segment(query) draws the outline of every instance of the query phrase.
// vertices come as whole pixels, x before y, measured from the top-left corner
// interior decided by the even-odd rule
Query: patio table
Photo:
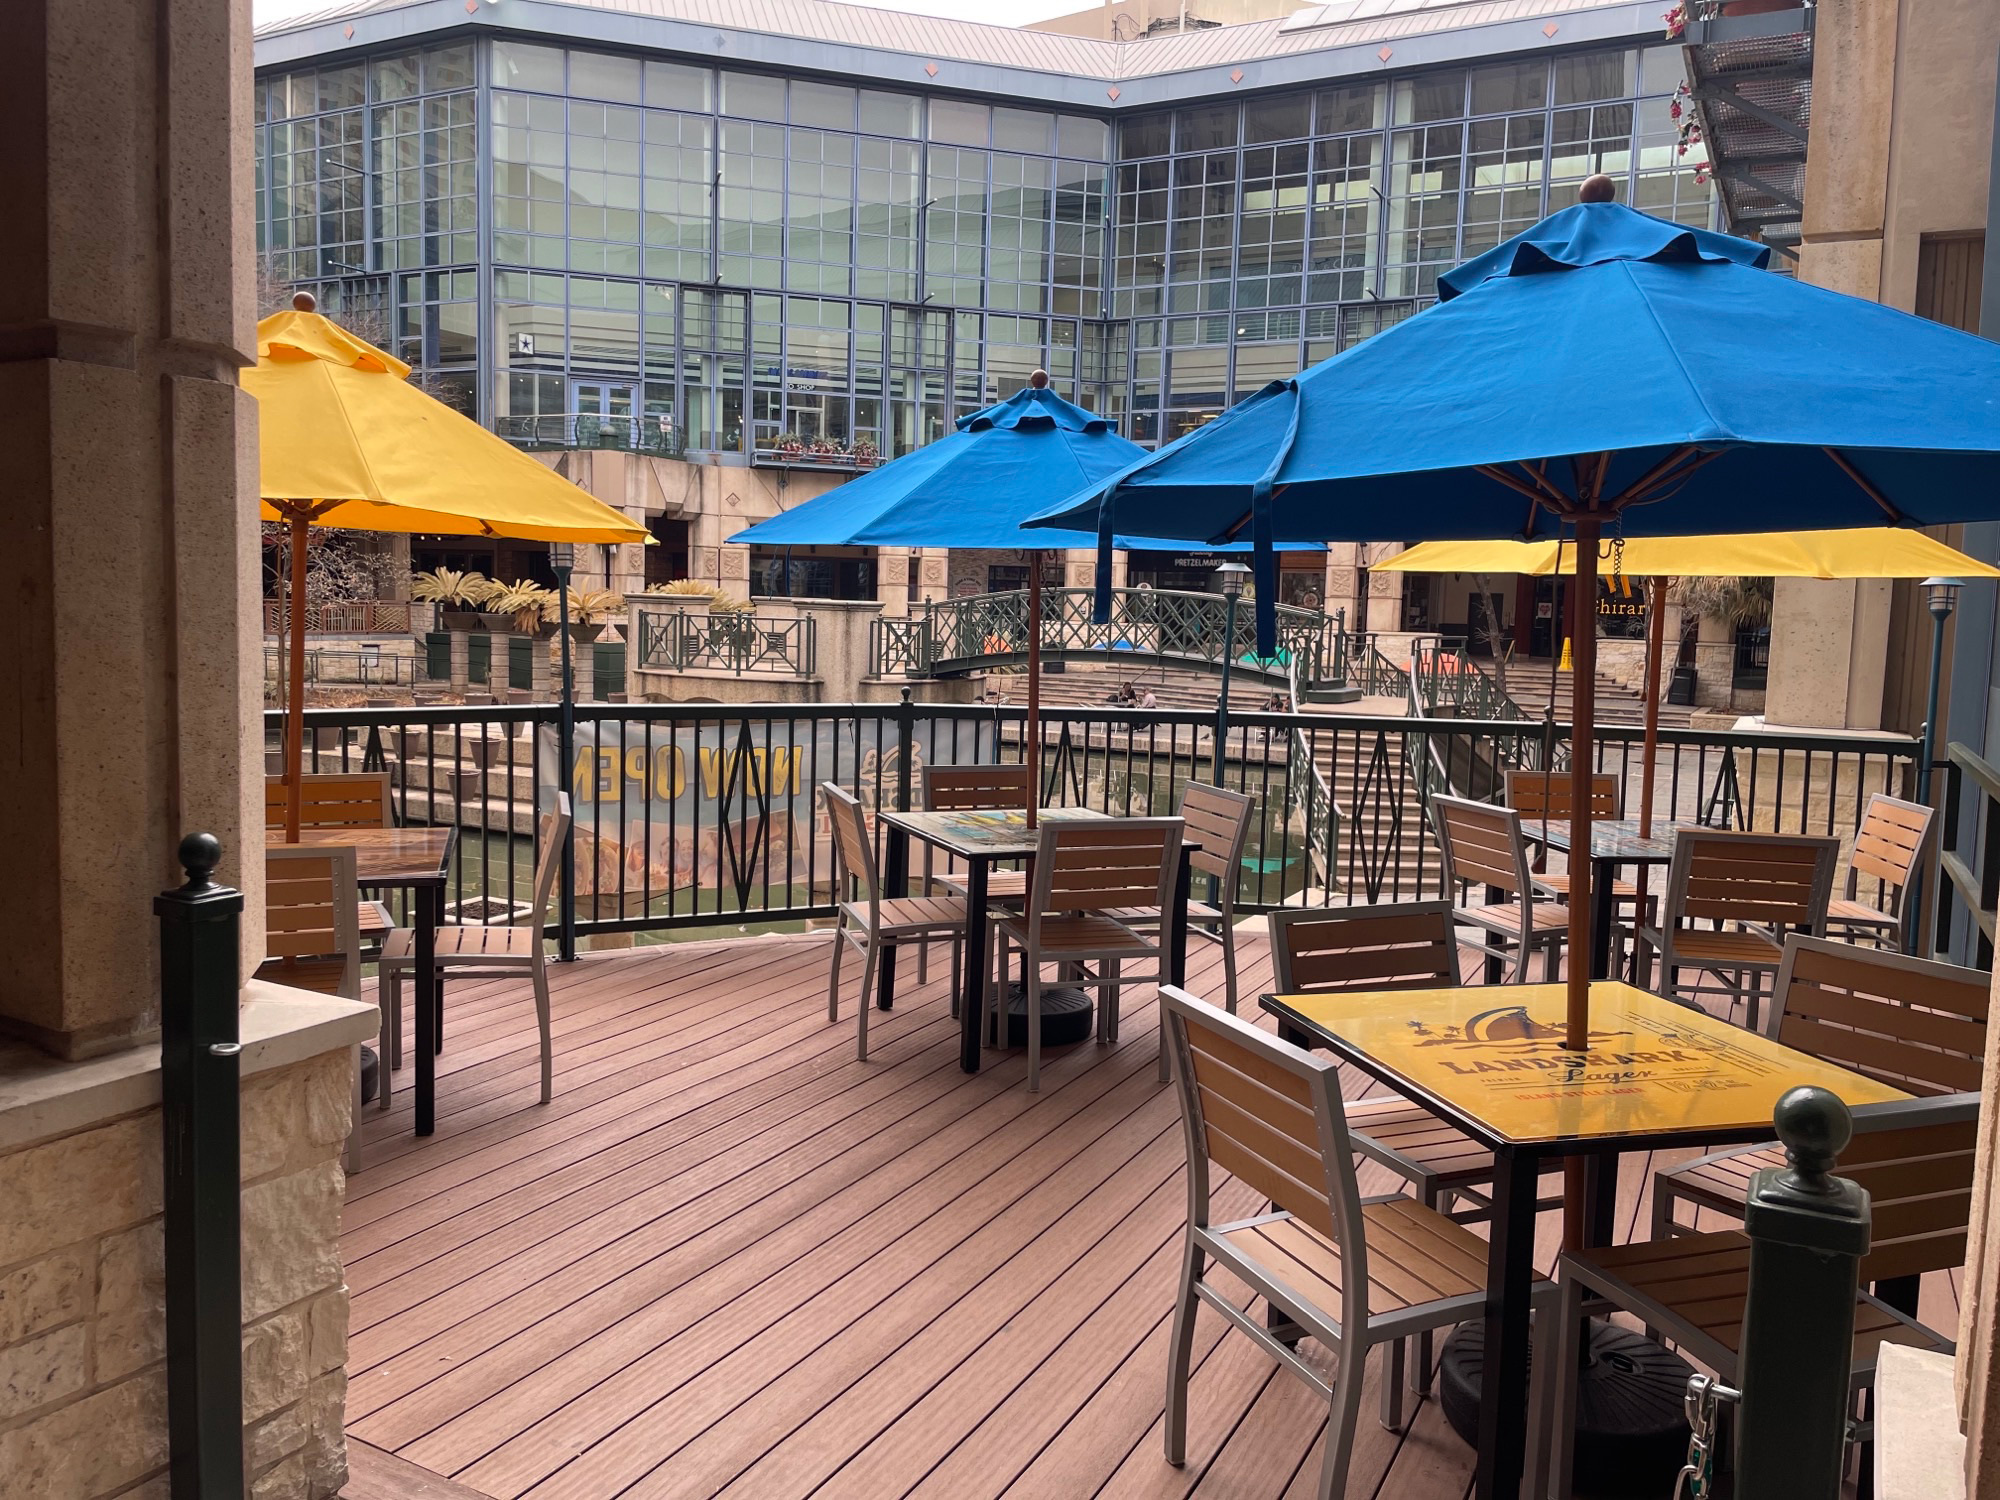
[[[988,950],[988,875],[993,862],[1030,858],[1039,847],[1039,831],[1028,826],[1025,811],[1010,810],[880,811],[877,816],[895,835],[887,840],[884,885],[889,892],[902,895],[906,883],[909,838],[913,837],[965,862],[967,894],[967,952],[960,982],[961,1066],[965,1072],[978,1072],[981,1052],[979,986],[986,969]],[[1185,979],[1188,923],[1186,909],[1191,890],[1190,856],[1200,845],[1183,841],[1173,909],[1166,920],[1169,982],[1180,985]],[[893,999],[896,956],[894,946],[886,948],[879,963],[877,1007],[888,1009]],[[1110,816],[1092,809],[1053,807],[1038,810],[1040,820],[1104,820]]]
[[[1488,1148],[1495,1157],[1475,1492],[1481,1500],[1516,1500],[1530,1427],[1526,1401],[1538,1175],[1549,1158],[1581,1157],[1593,1167],[1584,1228],[1589,1245],[1609,1243],[1618,1154],[1691,1145],[1721,1145],[1770,1139],[1774,1105],[1786,1090],[1806,1083],[1831,1089],[1851,1106],[1905,1099],[1901,1091],[1622,982],[1606,980],[1590,984],[1590,1052],[1563,1051],[1566,987],[1559,984],[1266,996],[1262,1005],[1278,1018],[1280,1034],[1298,1044],[1324,1046]]]
[[[356,854],[357,885],[370,890],[405,889],[412,893],[411,919],[414,936],[415,1081],[414,1100],[414,1133],[421,1137],[434,1133],[435,1071],[438,1020],[435,939],[448,867],[457,836],[456,827],[362,828],[301,829],[298,844],[317,846],[352,846]],[[282,830],[268,830],[267,848],[285,844]],[[377,1065],[386,1072],[390,1059],[384,1055]]]
[[[1592,890],[1600,894],[1593,903],[1589,976],[1594,980],[1609,978],[1614,914],[1617,903],[1608,897],[1620,865],[1638,866],[1641,872],[1640,888],[1642,899],[1645,893],[1644,872],[1652,867],[1670,865],[1677,833],[1675,825],[1657,822],[1654,834],[1641,838],[1637,819],[1592,820],[1591,837]],[[1523,836],[1563,853],[1571,853],[1572,834],[1567,820],[1522,818]]]

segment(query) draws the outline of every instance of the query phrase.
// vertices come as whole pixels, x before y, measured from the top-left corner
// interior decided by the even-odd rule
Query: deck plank
[[[1160,1437],[1165,1358],[1185,1201],[1176,1105],[1155,1074],[1158,1004],[1146,986],[1131,990],[1118,1045],[1068,1048],[1044,1058],[1042,1093],[1026,1094],[1024,1056],[1001,1053],[976,1077],[959,1072],[941,953],[921,986],[906,955],[895,1009],[871,1016],[871,1061],[854,1059],[855,968],[848,968],[840,1023],[825,1019],[827,942],[811,935],[600,954],[552,970],[557,1096],[538,1104],[535,1023],[525,984],[474,981],[449,988],[436,1136],[410,1137],[408,1089],[363,1121],[367,1168],[352,1180],[343,1244],[353,1296],[348,1427],[358,1446],[354,1500],[465,1492],[385,1488],[384,1472],[506,1500],[600,1500],[611,1495],[1039,1500],[1054,1496],[1303,1500],[1318,1482],[1324,1411],[1308,1390],[1206,1307],[1197,1316],[1188,1464],[1169,1468]],[[1380,1355],[1369,1362],[1348,1493],[1386,1500],[1462,1500],[1472,1463],[1432,1397],[1408,1396],[1401,1434],[1376,1422]],[[1650,1171],[1687,1153],[1622,1161],[1617,1221],[1621,1238],[1648,1228]],[[1272,981],[1263,940],[1242,942],[1244,1015]],[[1190,989],[1220,995],[1220,953],[1205,943],[1190,951]],[[1251,1208],[1248,1189],[1217,1173],[1217,1212]],[[1941,1277],[1924,1287],[1925,1311],[1949,1312],[1956,1288]],[[1553,1262],[1560,1225],[1543,1216],[1536,1259]],[[1358,1070],[1342,1069],[1351,1097],[1382,1090]],[[1369,1163],[1363,1190],[1392,1191],[1398,1182]]]

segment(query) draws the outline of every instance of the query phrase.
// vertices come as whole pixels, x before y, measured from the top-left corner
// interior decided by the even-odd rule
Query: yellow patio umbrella
[[[1652,578],[1647,652],[1640,833],[1650,837],[1663,643],[1665,590],[1668,577],[1786,577],[1819,579],[2000,578],[2000,570],[1969,556],[1924,533],[1906,528],[1883,527],[1736,535],[1636,538],[1600,545],[1599,577],[1613,554],[1622,575]],[[1440,541],[1420,543],[1374,566],[1375,571],[1501,573],[1541,577],[1576,574],[1576,546],[1548,541]]]
[[[300,293],[291,309],[259,321],[257,366],[242,375],[242,385],[259,402],[261,515],[291,525],[291,665],[285,753],[286,839],[297,841],[302,757],[306,541],[311,526],[389,532],[487,536],[546,541],[644,543],[647,530],[407,381],[410,367],[316,313],[311,295]]]

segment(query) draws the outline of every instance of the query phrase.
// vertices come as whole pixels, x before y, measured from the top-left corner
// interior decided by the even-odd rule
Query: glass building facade
[[[1010,394],[1041,366],[1062,394],[1104,412],[1141,443],[1169,442],[1265,384],[1353,345],[1426,304],[1440,272],[1568,204],[1588,174],[1611,173],[1625,202],[1694,225],[1712,222],[1713,193],[1679,149],[1668,107],[1683,70],[1677,46],[1630,46],[1508,60],[1134,113],[1094,115],[707,66],[683,60],[483,37],[412,51],[260,73],[255,90],[258,245],[277,281],[315,286],[332,312],[366,311],[431,383],[497,430],[575,416],[631,419],[663,449],[750,454],[821,440],[896,454],[938,437],[958,415]]]

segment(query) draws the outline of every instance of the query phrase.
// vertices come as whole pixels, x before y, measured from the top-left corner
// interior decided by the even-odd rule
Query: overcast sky
[[[1092,0],[873,0],[874,8],[911,12],[1008,25],[1018,25],[1086,8]],[[255,18],[258,23],[280,20],[293,15],[327,8],[334,0],[253,0]]]

